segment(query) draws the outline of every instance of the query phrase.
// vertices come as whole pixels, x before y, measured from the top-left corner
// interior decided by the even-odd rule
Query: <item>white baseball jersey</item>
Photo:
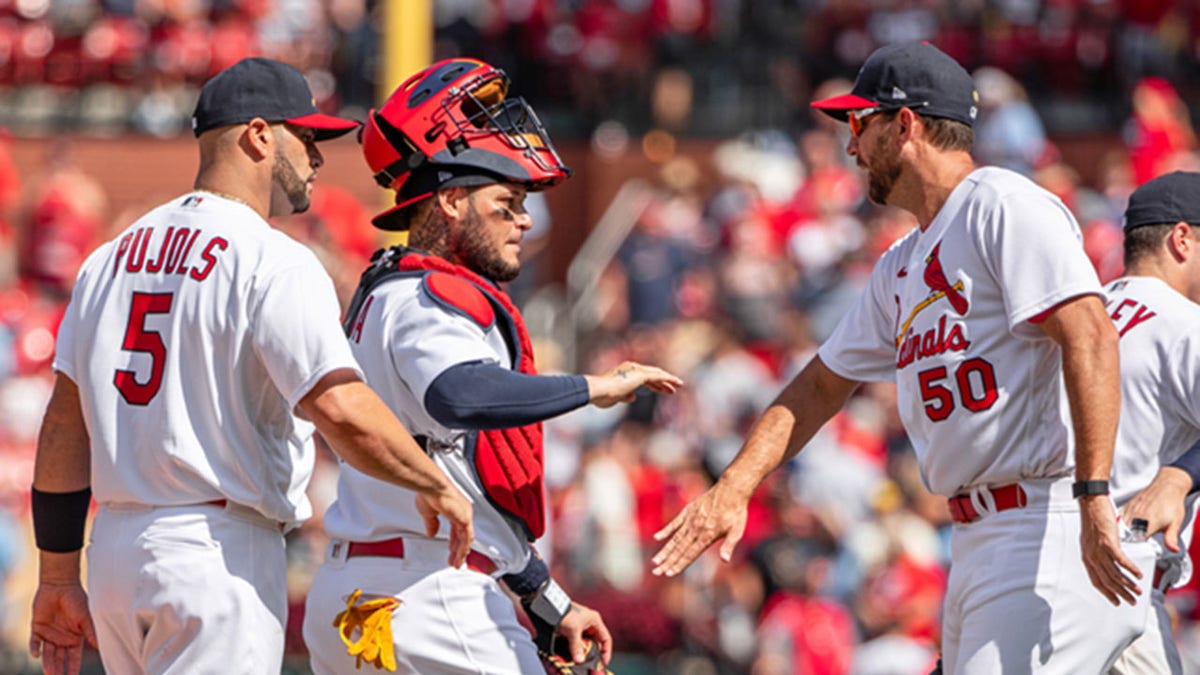
[[[955,188],[927,228],[915,230],[893,245],[875,266],[867,288],[820,349],[820,357],[837,374],[857,381],[896,381],[899,410],[921,466],[923,479],[931,492],[949,496],[976,485],[1010,483],[1029,478],[1069,475],[1074,463],[1069,410],[1062,383],[1060,348],[1034,323],[1056,305],[1076,296],[1102,293],[1097,276],[1082,248],[1080,228],[1063,202],[1017,173],[989,166],[974,171]]]
[[[1161,466],[1175,461],[1200,438],[1200,307],[1159,279],[1152,277],[1124,277],[1108,284],[1106,307],[1120,336],[1122,406],[1111,483],[1114,500],[1121,506],[1150,483]],[[1181,533],[1185,552],[1192,538],[1195,501],[1188,501],[1189,519]],[[1179,585],[1190,579],[1191,567],[1186,555],[1182,555],[1183,570]]]
[[[291,523],[312,515],[305,492],[314,461],[311,424],[294,416],[294,407],[321,377],[337,369],[358,369],[339,325],[339,307],[331,280],[311,250],[272,227],[247,205],[199,190],[157,207],[92,254],[82,267],[59,333],[54,367],[78,384],[92,448],[92,490],[99,503],[173,506],[223,499],[254,508],[269,519]]]
[[[1115,502],[1122,504],[1152,481],[1160,465],[1172,463],[1200,438],[1200,307],[1156,277],[1124,277],[1108,284],[1106,307],[1120,336],[1122,407],[1111,485]]]
[[[494,323],[488,330],[433,298],[415,275],[392,278],[377,285],[364,303],[349,341],[369,383],[412,434],[427,436],[433,460],[472,502],[474,508],[475,548],[496,562],[500,573],[523,570],[531,552],[528,544],[490,503],[477,481],[471,461],[463,452],[467,430],[446,428],[431,417],[423,405],[428,386],[445,370],[462,363],[481,361],[515,369],[502,333]],[[424,524],[414,505],[414,493],[374,478],[343,464],[340,472],[337,496],[323,519],[330,538],[352,541],[375,541],[410,534],[424,537]],[[447,537],[449,528],[444,525],[438,535]]]

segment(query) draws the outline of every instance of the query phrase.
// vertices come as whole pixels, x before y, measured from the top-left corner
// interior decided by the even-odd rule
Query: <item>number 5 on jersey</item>
[[[166,347],[160,333],[154,330],[148,330],[145,326],[146,314],[165,314],[170,312],[173,301],[173,293],[145,293],[135,292],[132,297],[130,312],[122,348],[127,351],[146,353],[151,358],[150,377],[145,383],[138,382],[135,371],[118,369],[115,373],[114,384],[126,402],[132,405],[146,406],[158,392],[161,386],[166,354]]]

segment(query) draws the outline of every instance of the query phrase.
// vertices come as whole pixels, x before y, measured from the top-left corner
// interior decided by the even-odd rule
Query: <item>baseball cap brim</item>
[[[396,205],[384,211],[372,218],[372,224],[379,229],[390,231],[401,231],[407,229],[407,220],[396,216],[408,207],[430,197],[439,190],[454,187],[471,187],[508,182],[505,177],[474,167],[448,165],[439,167],[431,166],[410,174],[399,188]]]
[[[410,198],[374,216],[371,221],[373,226],[379,229],[387,231],[403,231],[408,229],[408,223],[406,218],[399,217],[400,212],[410,206],[431,196],[433,193],[431,192]]]
[[[847,122],[850,111],[879,106],[878,102],[853,94],[845,94],[824,99],[811,103],[812,107],[818,109],[836,119],[843,122]]]
[[[286,121],[297,126],[313,129],[315,133],[315,140],[320,141],[328,140],[339,137],[357,128],[361,124],[356,121],[319,113],[314,113],[287,119]]]

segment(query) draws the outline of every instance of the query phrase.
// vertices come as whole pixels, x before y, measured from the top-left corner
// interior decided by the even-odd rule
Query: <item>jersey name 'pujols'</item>
[[[217,261],[217,256],[228,248],[229,242],[221,236],[208,237],[198,250],[195,246],[202,237],[202,229],[168,226],[160,241],[156,235],[160,227],[142,227],[125,234],[118,243],[112,270],[113,278],[122,270],[129,273],[172,274],[187,276],[198,281],[203,281],[209,276]],[[194,250],[199,252],[196,256],[191,257]]]

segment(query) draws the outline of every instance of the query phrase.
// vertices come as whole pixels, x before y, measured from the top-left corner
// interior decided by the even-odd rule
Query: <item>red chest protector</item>
[[[435,299],[466,315],[486,328],[494,321],[506,338],[519,372],[530,375],[537,375],[529,335],[519,312],[505,292],[470,270],[442,259],[399,246],[379,252],[372,266],[364,273],[346,314],[346,332],[352,335],[362,305],[375,285],[396,274],[422,274],[425,287]],[[528,540],[533,541],[545,532],[544,465],[542,423],[538,422],[520,427],[469,432],[465,451],[473,463],[479,481],[493,506],[521,526]]]

